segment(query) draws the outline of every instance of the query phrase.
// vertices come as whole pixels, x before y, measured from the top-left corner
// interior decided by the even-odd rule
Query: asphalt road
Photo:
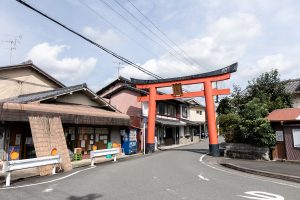
[[[217,164],[216,159],[205,155],[207,143],[201,143],[177,149],[175,149],[153,154],[149,156],[123,161],[98,165],[94,168],[84,168],[73,171],[69,173],[60,174],[50,177],[34,178],[14,183],[10,189],[6,189],[0,188],[0,200],[29,199],[45,199],[49,200],[53,199],[58,200],[62,199],[71,200],[93,200],[98,199],[121,200],[158,200],[156,199],[171,200],[177,199],[184,200],[192,199],[215,200],[240,200],[247,199],[270,200],[300,200],[300,184],[274,179],[251,175],[221,167]]]

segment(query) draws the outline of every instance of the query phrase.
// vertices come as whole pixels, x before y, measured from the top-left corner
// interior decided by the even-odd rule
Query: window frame
[[[300,128],[296,128],[298,129],[292,129],[293,143],[293,147],[296,148],[300,148]],[[295,145],[295,138],[296,138],[297,138],[297,142]],[[298,133],[297,137],[296,137],[295,136],[296,133],[294,132],[298,132],[297,135]]]

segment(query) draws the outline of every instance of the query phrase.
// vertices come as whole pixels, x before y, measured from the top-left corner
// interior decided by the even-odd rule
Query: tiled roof
[[[296,121],[300,120],[300,108],[287,108],[285,109],[278,109],[273,111],[268,115],[267,119],[270,121]]]
[[[81,90],[88,87],[87,86],[85,83],[83,84],[67,87],[51,90],[40,92],[22,95],[9,99],[4,99],[3,101],[7,102],[16,103],[23,103],[34,102],[43,100],[51,98],[76,91]]]
[[[57,114],[61,117],[62,121],[69,123],[95,124],[102,125],[125,126],[129,126],[130,122],[130,119],[128,115],[116,112],[106,110],[89,106],[79,105],[64,105],[58,104],[30,103],[26,104],[16,103],[5,103],[0,106],[0,111],[7,114],[8,113],[4,111],[10,112],[19,111],[16,119],[12,114],[7,115],[14,120],[20,120],[20,114],[29,112],[34,113],[46,113]]]
[[[119,76],[118,78],[107,85],[99,90],[99,91],[96,92],[96,94],[100,95],[104,93],[105,93],[105,91],[109,89],[111,87],[115,85],[116,83],[121,82],[123,83],[132,85],[131,81],[130,80],[125,78],[126,77]]]
[[[300,93],[300,79],[289,79],[291,80],[287,80],[286,89],[288,92],[293,93]]]

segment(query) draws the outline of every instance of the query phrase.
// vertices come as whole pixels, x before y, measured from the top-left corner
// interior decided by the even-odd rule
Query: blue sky
[[[189,60],[193,60],[192,64],[172,56],[170,46],[175,47],[173,43],[163,48],[164,44],[116,3],[116,1],[133,14],[152,31],[166,40],[127,0],[95,0],[91,1],[69,0],[25,0],[30,4],[77,31],[128,59],[143,66],[150,71],[163,77],[170,77],[187,75],[206,72],[230,65],[235,62],[239,63],[238,72],[234,73],[231,80],[226,85],[238,84],[244,86],[256,76],[273,68],[279,69],[282,79],[300,78],[299,56],[300,52],[300,12],[300,1],[262,0],[227,1],[193,0],[130,0],[134,5],[184,51]],[[0,11],[0,39],[0,66],[9,65],[10,59],[7,41],[17,38],[21,34],[22,38],[17,45],[17,49],[13,51],[12,64],[20,63],[30,59],[39,67],[43,69],[67,85],[72,85],[86,82],[90,88],[96,91],[117,77],[118,60],[18,3],[12,0],[1,2]],[[125,64],[121,64],[120,74],[125,77],[148,78],[148,76]],[[112,7],[129,21],[134,27],[120,17],[105,4]]]

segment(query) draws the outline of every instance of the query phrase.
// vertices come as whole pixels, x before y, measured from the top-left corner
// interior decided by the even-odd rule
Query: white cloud
[[[94,28],[89,26],[87,26],[83,28],[83,31],[84,35],[85,35],[98,43],[102,45],[109,46],[114,46],[120,44],[121,39],[118,36],[114,31],[110,29],[106,31],[103,31],[98,28]]]
[[[98,60],[92,57],[85,59],[86,58],[70,57],[58,58],[65,48],[70,48],[65,45],[55,45],[51,46],[50,44],[46,43],[42,43],[33,47],[29,52],[26,58],[32,60],[34,64],[35,64],[43,69],[48,72],[56,78],[61,79],[65,79],[68,81],[80,80],[84,78],[89,76],[93,70]]]
[[[181,76],[198,73],[201,73],[214,70],[218,68],[227,66],[239,60],[244,55],[247,50],[247,48],[251,43],[261,32],[261,26],[259,21],[254,15],[242,13],[238,13],[222,17],[216,20],[207,30],[205,36],[192,39],[191,40],[180,45],[180,48],[184,50],[190,59],[195,60],[203,66],[190,66],[182,63],[169,55],[162,56],[158,59],[153,59],[149,60],[142,65],[148,70],[163,77],[170,77]],[[121,75],[127,77],[150,78],[132,67],[127,67],[121,71]]]

